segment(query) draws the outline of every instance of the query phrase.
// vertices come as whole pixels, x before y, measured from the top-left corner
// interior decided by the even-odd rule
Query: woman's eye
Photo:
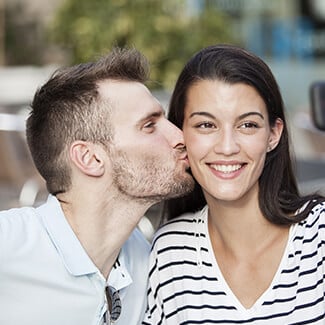
[[[246,122],[242,124],[241,123],[240,128],[245,129],[258,128],[258,127],[257,123],[251,122]]]
[[[203,122],[196,124],[196,128],[206,129],[213,128],[215,127],[213,123],[209,122]]]

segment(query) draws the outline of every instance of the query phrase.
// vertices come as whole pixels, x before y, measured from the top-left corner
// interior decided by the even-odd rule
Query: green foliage
[[[104,53],[116,45],[123,46],[135,47],[145,54],[151,64],[151,78],[157,82],[156,88],[164,87],[168,89],[172,87],[185,61],[197,51],[203,47],[211,44],[231,42],[231,30],[229,26],[229,18],[212,7],[207,6],[205,10],[194,13],[189,11],[186,0],[91,0],[66,0],[56,15],[51,28],[52,39],[65,48],[71,50],[72,64],[91,60],[95,57]]]

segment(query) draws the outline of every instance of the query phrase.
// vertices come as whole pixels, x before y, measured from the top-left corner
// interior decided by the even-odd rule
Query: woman
[[[222,45],[207,47],[194,55],[181,72],[171,99],[169,119],[183,129],[191,170],[197,182],[196,190],[186,197],[168,202],[167,210],[168,223],[158,231],[153,242],[148,295],[149,306],[144,324],[275,324],[324,324],[325,314],[324,284],[325,262],[325,199],[319,195],[300,196],[290,156],[288,132],[281,95],[273,75],[268,67],[261,59],[239,47]]]

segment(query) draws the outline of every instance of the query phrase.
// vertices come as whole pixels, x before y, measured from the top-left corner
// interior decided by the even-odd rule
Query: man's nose
[[[168,126],[167,134],[168,140],[170,144],[172,147],[181,151],[184,151],[185,149],[185,144],[182,130],[180,129],[175,125],[169,121],[167,119],[167,128]]]

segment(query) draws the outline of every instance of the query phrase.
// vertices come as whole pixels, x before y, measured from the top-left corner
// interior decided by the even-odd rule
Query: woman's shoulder
[[[175,230],[193,230],[194,227],[205,218],[204,214],[206,210],[206,206],[201,210],[196,212],[190,213],[186,213],[179,216],[168,221],[163,225],[162,225],[158,231],[158,232],[162,233],[163,232]]]
[[[325,201],[318,203],[312,207],[310,211],[306,220],[307,222],[308,223],[317,221],[323,223],[325,222]]]
[[[300,226],[307,229],[316,229],[317,232],[321,228],[325,229],[325,201],[322,202],[320,202],[309,208],[310,209],[307,216],[304,220],[299,223]],[[308,205],[303,207],[308,209]],[[310,201],[309,204],[311,203]]]
[[[198,226],[202,223],[205,218],[205,212],[206,208],[204,208],[197,212],[184,214],[170,220],[161,226],[156,232],[153,241],[155,243],[162,240],[168,240],[172,238],[179,237],[185,238],[186,235],[193,236],[197,231]]]

